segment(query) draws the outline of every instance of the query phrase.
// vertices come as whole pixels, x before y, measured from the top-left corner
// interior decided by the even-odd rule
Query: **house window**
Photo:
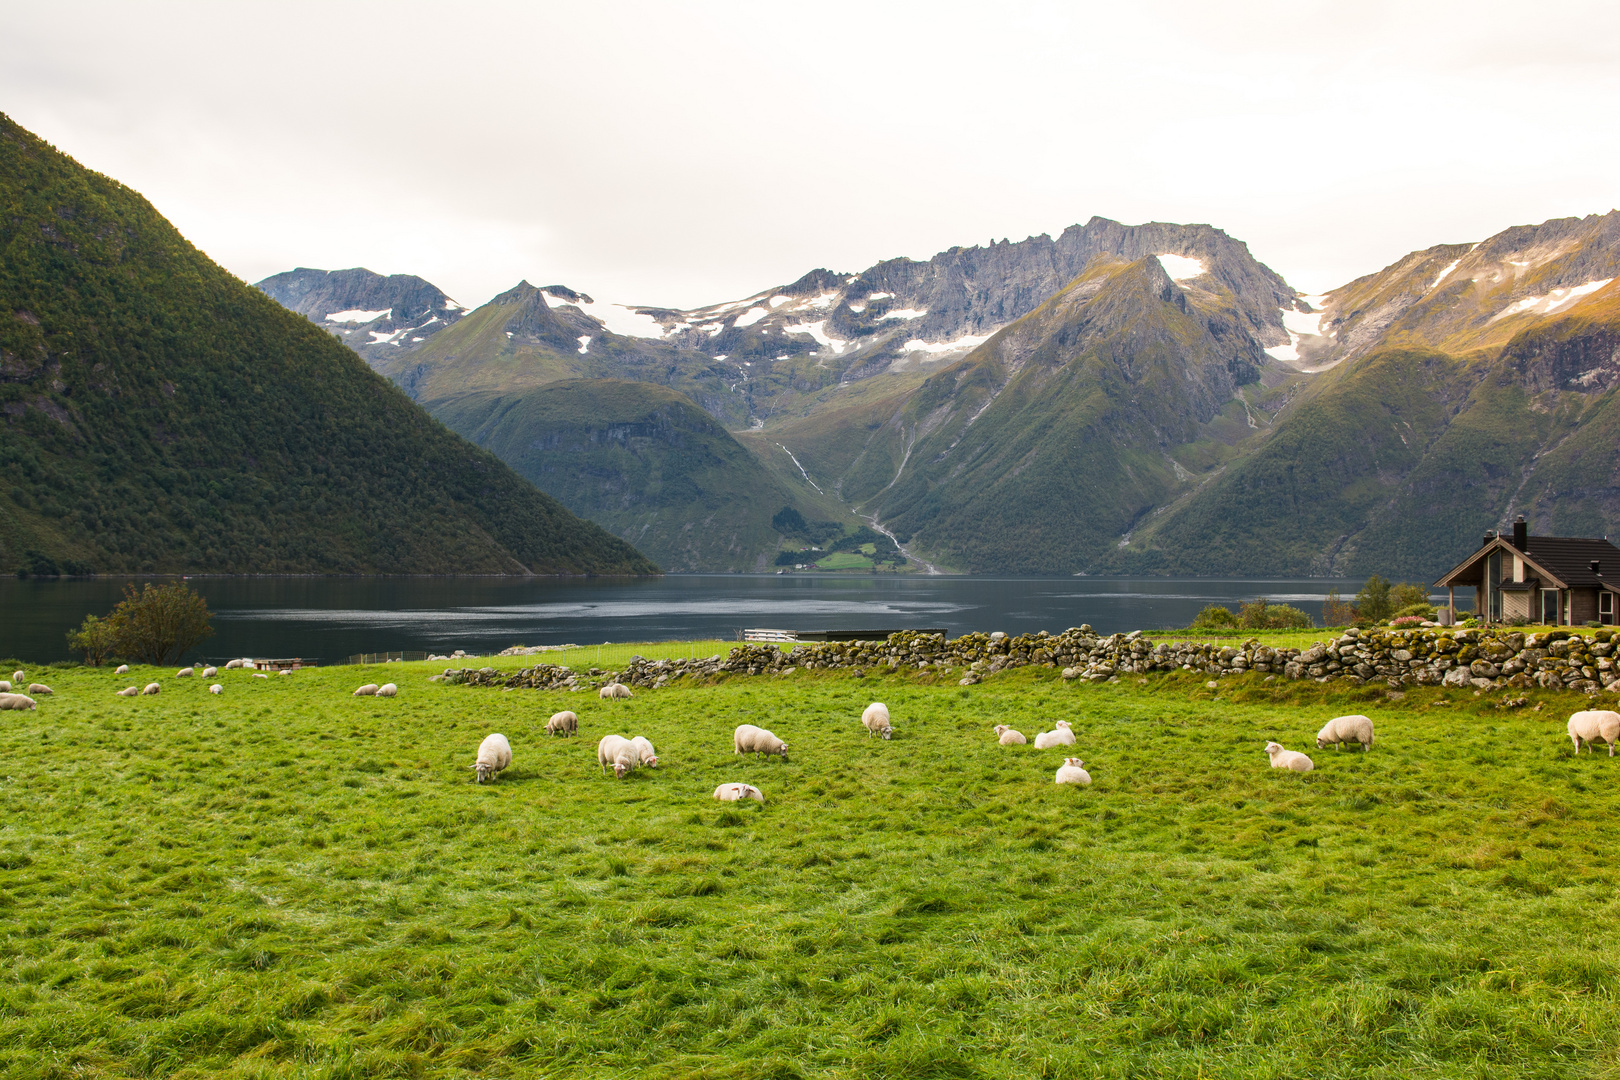
[[[1604,590],[1599,592],[1599,623],[1612,625],[1615,621],[1614,614],[1614,606],[1615,594]]]
[[[1560,607],[1558,590],[1549,590],[1542,591],[1542,616],[1541,620],[1542,624],[1556,625],[1560,623],[1559,614]]]

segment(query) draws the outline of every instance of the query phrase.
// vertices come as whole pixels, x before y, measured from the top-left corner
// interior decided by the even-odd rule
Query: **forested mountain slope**
[[[39,560],[111,572],[362,573],[644,573],[656,568],[629,545],[566,511],[495,458],[446,430],[326,332],[229,275],[201,254],[135,192],[80,165],[0,116],[0,476],[0,568],[26,567]]]

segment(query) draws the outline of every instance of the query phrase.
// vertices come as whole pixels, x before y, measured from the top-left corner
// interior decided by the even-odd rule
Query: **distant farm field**
[[[1416,690],[1397,702],[1370,688],[1330,696],[1321,686],[1172,676],[1110,685],[1066,684],[1044,667],[1001,673],[970,689],[928,675],[807,673],[638,692],[635,700],[428,684],[436,663],[310,670],[268,680],[222,671],[223,695],[170,671],[32,670],[57,690],[33,712],[0,712],[0,1076],[358,1077],[385,1076],[707,1077],[1577,1077],[1620,1073],[1620,867],[1611,853],[1620,805],[1620,758],[1572,756],[1563,721],[1585,698],[1532,691],[1525,707],[1498,708],[1499,695]],[[1093,786],[1055,787],[1063,752],[998,747],[989,727],[1009,721],[1031,736],[1069,718]],[[649,736],[662,762],[621,782],[598,772],[594,742],[608,731]],[[1367,712],[1379,727],[1372,753],[1314,749],[1315,729],[1341,712]],[[729,733],[744,721],[770,728],[789,742],[789,762],[736,759]],[[492,729],[511,737],[515,764],[493,786],[470,783],[474,747]],[[1305,776],[1267,768],[1266,740],[1309,752],[1319,767]],[[889,703],[897,732],[891,742],[868,739],[857,718],[870,699]],[[734,779],[762,787],[768,804],[717,805],[712,789]],[[548,741],[542,726],[561,707],[580,713],[581,738]],[[402,686],[394,700],[350,697],[356,684],[390,678]],[[161,695],[121,700],[113,689],[155,679]]]

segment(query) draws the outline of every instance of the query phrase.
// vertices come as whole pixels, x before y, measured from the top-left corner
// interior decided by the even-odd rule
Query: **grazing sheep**
[[[755,753],[757,757],[778,753],[784,763],[787,762],[787,745],[770,731],[753,725],[744,724],[736,728],[734,734],[734,754]]]
[[[192,677],[195,673],[193,667],[188,666],[178,670],[175,677],[177,678]]]
[[[13,688],[11,682],[7,680],[0,680],[0,692],[5,692],[7,693],[12,692]]]
[[[27,693],[33,695],[50,695],[55,692],[49,686],[39,683],[30,683]]]
[[[604,774],[611,763],[616,778],[621,779],[636,768],[639,761],[639,753],[631,741],[615,734],[608,734],[599,741],[597,754],[599,763]]]
[[[31,697],[18,693],[0,693],[0,710],[33,710],[37,708],[37,704]]]
[[[762,804],[766,801],[759,788],[743,783],[729,783],[718,786],[715,790],[713,798],[720,801],[739,801],[746,798],[750,798]]]
[[[289,676],[293,674],[293,671],[290,669],[284,669],[275,673],[279,676]]]
[[[1614,756],[1616,742],[1620,740],[1620,713],[1606,710],[1589,710],[1573,713],[1568,722],[1568,731],[1577,756],[1584,741],[1591,752],[1596,741],[1601,740],[1607,743],[1609,756]]]
[[[397,695],[398,691],[397,685],[393,683],[387,683],[379,687],[376,692],[377,697],[391,698]]]
[[[636,749],[640,765],[651,768],[657,768],[658,758],[651,742],[643,736],[635,736],[630,741],[631,745]]]
[[[116,696],[131,697],[140,695],[141,691],[138,687],[131,686],[116,692]]]
[[[225,668],[227,670],[233,670],[243,668],[245,665],[241,659],[232,659],[226,663]]]
[[[203,678],[211,678],[216,676],[218,672],[217,666],[209,666],[204,668],[203,672],[201,673]]]
[[[129,664],[122,664],[115,670],[115,674],[127,674],[129,671]]]
[[[223,693],[223,685],[216,683],[209,686],[209,693],[217,695]]]
[[[1035,749],[1045,749],[1062,745],[1075,745],[1076,739],[1066,721],[1057,721],[1057,725],[1054,730],[1040,733],[1035,737],[1034,744]]]
[[[578,717],[573,711],[562,711],[552,715],[547,724],[545,730],[548,735],[555,735],[560,734],[567,738],[578,734]]]
[[[1360,742],[1365,752],[1369,750],[1374,741],[1373,723],[1369,717],[1357,714],[1333,718],[1325,724],[1316,737],[1316,744],[1319,750],[1332,743],[1338,751],[1342,743]]]
[[[372,683],[368,683],[359,687],[354,691],[352,696],[373,696],[378,692],[379,688],[378,684]]]
[[[623,684],[615,682],[603,686],[599,691],[599,698],[606,700],[630,699],[634,696],[628,687]]]
[[[1312,771],[1314,767],[1313,763],[1309,757],[1303,753],[1286,750],[1279,744],[1275,742],[1267,742],[1266,751],[1270,757],[1271,768],[1280,768],[1302,773]]]
[[[494,782],[499,772],[510,766],[512,755],[510,743],[504,735],[499,733],[491,733],[481,742],[478,748],[475,764],[469,767],[475,770],[475,783],[482,783],[486,781]]]
[[[1065,763],[1055,773],[1055,784],[1063,784],[1070,783],[1085,786],[1091,784],[1091,778],[1088,772],[1083,769],[1083,761],[1078,758],[1071,757],[1065,759]]]
[[[253,672],[253,677],[258,678],[268,679],[268,673]]]
[[[888,741],[892,735],[892,727],[889,710],[885,704],[880,702],[873,702],[867,706],[862,715],[861,720],[868,731],[870,737],[875,734]]]
[[[999,744],[1004,746],[1017,745],[1026,745],[1028,741],[1024,735],[1008,725],[1003,724],[994,726],[993,730],[998,736]]]
[[[154,682],[148,684],[141,692],[142,695],[155,695],[160,693],[161,688],[159,683]]]
[[[11,682],[20,683],[26,679],[25,672],[21,670],[17,670],[13,674]]]

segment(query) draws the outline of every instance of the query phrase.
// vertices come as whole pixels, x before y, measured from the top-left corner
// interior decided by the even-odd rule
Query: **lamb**
[[[0,693],[0,710],[33,710],[37,709],[37,703],[31,698],[21,693]]]
[[[397,695],[398,689],[397,685],[393,683],[387,683],[379,687],[376,692],[377,697],[391,698]]]
[[[481,742],[478,749],[475,764],[469,767],[475,770],[475,783],[495,780],[499,772],[510,766],[512,755],[510,743],[504,735],[499,733],[491,733]]]
[[[637,749],[630,740],[615,734],[608,734],[599,741],[597,755],[603,774],[611,763],[616,778],[621,779],[636,768],[640,756]]]
[[[1069,727],[1068,722],[1060,720],[1056,722],[1054,730],[1040,733],[1035,737],[1034,744],[1035,749],[1045,749],[1062,745],[1075,745],[1076,739]]]
[[[1316,738],[1316,744],[1319,750],[1332,743],[1338,751],[1342,743],[1358,742],[1363,746],[1364,752],[1369,751],[1374,740],[1373,723],[1367,716],[1356,714],[1332,718],[1320,731]]]
[[[49,686],[39,683],[30,683],[27,693],[31,695],[50,695],[55,692]]]
[[[1588,710],[1573,713],[1568,722],[1568,733],[1578,756],[1583,740],[1592,753],[1595,742],[1601,739],[1607,743],[1609,756],[1614,756],[1616,742],[1620,740],[1620,713],[1606,710]]]
[[[137,687],[131,686],[116,692],[116,696],[131,697],[141,695],[141,690]]]
[[[629,699],[635,697],[629,688],[621,683],[613,682],[602,687],[599,691],[599,699],[608,700]]]
[[[216,676],[218,672],[217,666],[209,666],[204,668],[202,673],[202,677],[207,678],[211,678]]]
[[[1286,750],[1279,744],[1275,742],[1267,742],[1266,751],[1270,757],[1271,768],[1280,768],[1302,773],[1312,771],[1314,767],[1313,763],[1309,757],[1303,753]]]
[[[868,731],[870,737],[875,734],[888,741],[892,735],[892,725],[888,708],[883,702],[873,702],[867,706],[862,715],[861,720]]]
[[[216,683],[209,686],[209,693],[217,695],[223,693],[223,685]]]
[[[640,765],[656,769],[658,761],[655,750],[649,740],[641,736],[635,736],[630,741],[631,745],[636,749]]]
[[[178,670],[175,677],[177,678],[192,677],[194,674],[194,668],[188,666]]]
[[[115,674],[127,674],[129,671],[129,664],[122,664],[115,670]]]
[[[578,734],[578,717],[573,711],[562,711],[552,715],[547,724],[545,730],[548,735],[555,735],[560,734],[567,738]]]
[[[1091,778],[1088,772],[1083,769],[1083,761],[1078,758],[1071,757],[1065,759],[1065,763],[1055,773],[1055,784],[1063,784],[1070,783],[1085,786],[1091,784]]]
[[[739,801],[746,798],[750,798],[762,804],[766,801],[759,788],[743,783],[729,783],[723,784],[716,788],[713,797],[719,801]]]
[[[161,688],[159,683],[154,682],[148,684],[141,692],[142,695],[155,695],[160,693]]]
[[[777,753],[785,764],[787,760],[787,744],[767,730],[753,725],[744,724],[736,728],[734,734],[734,754],[755,753],[757,757]]]
[[[1019,745],[1026,745],[1028,740],[1023,734],[1005,724],[995,726],[993,730],[998,736],[999,744],[1004,746]]]
[[[373,696],[378,692],[379,688],[378,684],[372,683],[368,683],[359,687],[353,692],[352,696]]]

